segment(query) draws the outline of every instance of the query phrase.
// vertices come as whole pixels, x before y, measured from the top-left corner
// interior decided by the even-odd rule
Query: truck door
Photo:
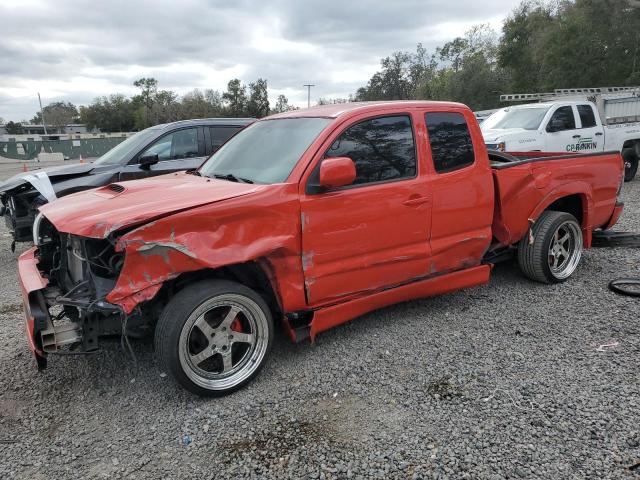
[[[491,242],[494,204],[494,191],[493,178],[486,152],[482,145],[482,137],[472,115],[454,111],[434,111],[425,114],[431,157],[435,175],[431,184],[433,195],[431,234],[431,270],[438,273],[451,271],[479,265]],[[472,141],[472,131],[476,132]]]
[[[580,104],[576,106],[578,114],[578,119],[580,124],[578,133],[580,136],[576,145],[576,151],[583,152],[589,152],[604,151],[604,128],[596,119],[596,113],[592,104]]]
[[[572,152],[579,141],[581,136],[577,126],[574,109],[570,104],[563,106],[559,106],[553,113],[549,119],[546,126],[546,150],[549,152]]]
[[[431,209],[428,177],[419,166],[414,130],[415,124],[410,114],[395,115],[354,120],[328,138],[314,160],[311,171],[301,185],[302,262],[305,278],[307,301],[312,306],[334,302],[341,298],[402,283],[427,274],[430,254],[429,241]],[[321,161],[327,157],[346,157],[353,159],[356,167],[356,181],[351,185],[323,191],[314,191],[313,185],[317,183]]]

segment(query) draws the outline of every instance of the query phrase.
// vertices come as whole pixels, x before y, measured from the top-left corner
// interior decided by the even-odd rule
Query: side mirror
[[[138,163],[141,168],[148,168],[152,165],[158,163],[159,159],[158,154],[145,154],[138,159]]]
[[[337,157],[335,158],[328,158],[323,160],[320,165],[319,180],[320,187],[327,189],[340,187],[350,185],[356,180],[356,170],[355,165],[352,159],[348,157]]]
[[[551,133],[560,131],[564,128],[564,124],[561,120],[557,119],[552,119],[549,123],[547,127],[547,132]]]

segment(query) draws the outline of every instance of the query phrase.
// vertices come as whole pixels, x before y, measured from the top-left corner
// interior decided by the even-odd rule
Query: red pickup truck
[[[20,257],[19,270],[24,296],[28,340],[41,369],[52,353],[81,353],[97,349],[100,335],[121,334],[123,340],[155,332],[155,349],[164,367],[187,389],[202,395],[219,395],[233,391],[250,381],[264,365],[273,341],[275,318],[294,341],[301,341],[362,314],[396,302],[439,294],[488,282],[493,262],[516,254],[523,273],[533,280],[550,283],[564,281],[577,269],[582,249],[590,247],[593,230],[611,228],[623,209],[617,199],[623,180],[623,163],[619,152],[578,155],[488,153],[473,113],[461,103],[417,102],[337,104],[266,117],[237,134],[196,171],[172,174],[151,179],[111,184],[91,191],[73,194],[42,207],[34,225],[36,245]]]

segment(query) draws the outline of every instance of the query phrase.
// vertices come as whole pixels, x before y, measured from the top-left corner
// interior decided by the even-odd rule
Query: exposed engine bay
[[[142,319],[139,309],[128,315],[118,306],[105,301],[105,297],[114,287],[124,261],[124,253],[116,252],[114,238],[94,239],[59,232],[43,215],[39,213],[34,223],[34,239],[37,249],[38,268],[49,283],[42,293],[43,315],[35,317],[34,336],[43,352],[63,354],[88,353],[98,350],[98,337],[102,335],[140,336],[150,330]]]

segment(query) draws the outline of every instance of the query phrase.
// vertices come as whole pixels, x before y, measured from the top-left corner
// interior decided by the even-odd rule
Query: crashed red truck
[[[550,283],[565,281],[576,269],[583,248],[589,248],[594,229],[612,227],[623,209],[618,200],[624,169],[619,152],[580,155],[488,153],[473,113],[462,104],[431,102],[393,102],[326,106],[281,114],[258,121],[232,138],[196,172],[173,174],[146,180],[119,183],[66,197],[43,207],[35,225],[37,244],[20,257],[19,268],[24,297],[28,340],[41,368],[51,353],[96,351],[100,335],[122,333],[125,337],[155,333],[155,348],[162,365],[185,387],[201,395],[229,393],[250,381],[264,364],[272,344],[276,319],[294,342],[314,337],[320,332],[375,309],[401,301],[444,293],[488,282],[492,263],[516,254],[523,273],[533,280]]]

